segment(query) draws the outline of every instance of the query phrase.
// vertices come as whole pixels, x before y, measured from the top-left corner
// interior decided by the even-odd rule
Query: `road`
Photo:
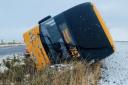
[[[0,47],[0,56],[10,55],[17,54],[23,54],[25,50],[25,46],[23,45],[19,45],[15,46],[5,47]]]

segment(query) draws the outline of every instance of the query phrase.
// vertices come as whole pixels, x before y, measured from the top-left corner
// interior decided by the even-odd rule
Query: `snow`
[[[54,64],[56,65],[51,65],[50,68],[54,70],[61,71],[61,72],[64,71],[69,70],[73,70],[73,68],[74,68],[72,64]]]
[[[128,85],[128,54],[127,56],[128,50],[128,42],[116,42],[116,52],[114,54],[107,58],[102,61],[103,65],[102,70],[101,81],[100,79],[99,85]]]
[[[6,55],[4,56],[0,56],[0,73],[5,73],[3,72],[9,69],[4,65],[3,60],[11,59],[9,60],[14,59],[14,55]],[[20,55],[20,60],[22,62],[18,63],[17,62],[13,65],[15,66],[20,65],[24,65],[24,61],[23,63],[22,60],[24,57],[23,55]],[[15,54],[16,57],[18,57],[19,55],[20,54]]]
[[[8,58],[8,56],[3,56],[5,57],[0,57],[0,73],[5,73],[3,72],[9,69],[3,64],[3,60]]]
[[[0,56],[0,65],[3,61],[4,60],[10,57],[13,57],[13,55],[6,55],[4,56]]]

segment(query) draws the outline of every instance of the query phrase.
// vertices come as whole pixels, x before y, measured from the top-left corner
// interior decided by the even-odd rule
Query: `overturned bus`
[[[40,69],[46,66],[46,65],[60,63],[60,61],[62,62],[66,60],[70,60],[74,58],[83,59],[88,60],[86,61],[95,60],[100,60],[105,58],[110,55],[114,52],[114,44],[111,36],[104,22],[99,13],[94,5],[88,2],[89,3],[84,3],[76,6],[57,15],[53,17],[49,16],[46,17],[38,22],[38,25],[34,27],[28,31],[24,33],[23,38],[24,36],[24,41],[29,52],[31,56],[37,67],[38,68]]]

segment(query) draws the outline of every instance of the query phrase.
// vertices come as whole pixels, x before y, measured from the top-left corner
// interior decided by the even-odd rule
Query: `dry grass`
[[[10,70],[3,72],[5,73],[0,73],[0,85],[5,85],[3,84],[10,85],[10,84],[17,85],[97,85],[98,79],[99,81],[100,73],[100,69],[101,65],[100,62],[95,63],[93,64],[89,64],[85,62],[79,61],[72,62],[69,64],[67,65],[70,65],[68,69],[63,68],[62,70],[56,70],[52,68],[48,67],[45,70],[41,71],[36,71],[34,63],[31,60],[25,59],[21,61],[26,63],[24,65],[20,65],[14,66],[15,62],[20,62],[19,59],[14,58],[14,59],[8,62],[9,61],[4,61],[4,63],[9,69]]]

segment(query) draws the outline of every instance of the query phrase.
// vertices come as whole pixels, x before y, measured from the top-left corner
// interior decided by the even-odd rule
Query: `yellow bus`
[[[102,18],[96,8],[92,3],[87,2],[76,6],[69,9],[53,17],[49,16],[39,21],[38,25],[37,25],[28,31],[24,33],[24,41],[33,61],[36,63],[38,69],[39,68],[40,69],[47,66],[48,65],[62,62],[66,60],[70,60],[73,58],[84,59],[88,61],[95,60],[100,60],[105,58],[113,53],[115,48],[114,49],[114,44],[111,36],[108,29],[105,24]]]

